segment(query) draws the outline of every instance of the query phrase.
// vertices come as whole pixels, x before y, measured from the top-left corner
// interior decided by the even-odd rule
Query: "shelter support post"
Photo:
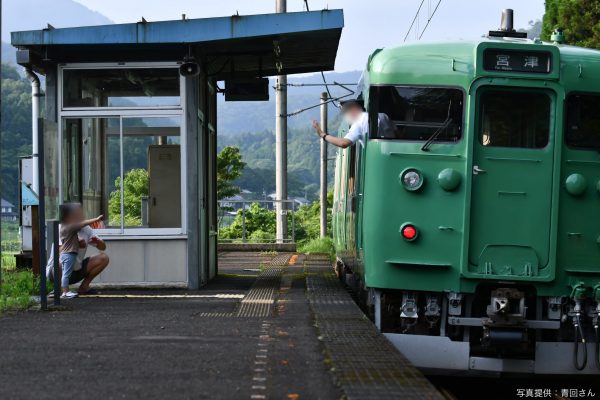
[[[37,136],[39,161],[37,165],[37,170],[39,186],[40,189],[38,193],[39,198],[38,215],[39,268],[40,270],[39,276],[40,280],[40,303],[43,310],[47,310],[47,296],[46,275],[44,270],[47,260],[46,248],[45,244],[46,232],[45,209],[44,172],[44,163],[43,122],[41,119],[34,116],[34,122],[38,124]],[[57,254],[55,254],[55,258],[57,258]]]

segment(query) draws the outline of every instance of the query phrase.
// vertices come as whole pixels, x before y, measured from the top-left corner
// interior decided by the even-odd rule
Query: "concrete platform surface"
[[[244,255],[229,253],[222,258],[221,276],[199,291],[173,290],[154,290],[102,291],[98,297],[85,297],[63,302],[66,310],[49,312],[33,311],[0,317],[0,399],[59,399],[74,398],[97,399],[338,399],[346,397],[344,384],[331,371],[331,355],[320,340],[314,311],[323,307],[311,305],[306,289],[307,273],[302,255],[282,254]],[[357,398],[358,391],[354,385],[350,398]],[[361,389],[369,389],[368,383],[362,382]]]

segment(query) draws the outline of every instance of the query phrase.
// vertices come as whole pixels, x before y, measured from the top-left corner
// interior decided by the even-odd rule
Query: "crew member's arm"
[[[322,130],[319,124],[315,119],[312,124],[319,137],[326,141],[326,142],[334,145],[341,148],[346,148],[354,144],[350,139],[342,138],[328,134]]]

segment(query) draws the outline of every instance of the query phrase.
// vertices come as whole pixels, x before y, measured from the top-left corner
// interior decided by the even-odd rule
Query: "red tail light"
[[[415,240],[418,235],[418,232],[415,226],[411,224],[406,224],[401,227],[401,233],[404,239],[408,240],[409,241]]]

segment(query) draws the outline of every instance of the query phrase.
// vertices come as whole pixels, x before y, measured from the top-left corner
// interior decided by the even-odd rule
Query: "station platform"
[[[66,301],[63,311],[38,312],[32,311],[0,317],[0,398],[23,399],[51,399],[75,396],[90,399],[144,398],[149,399],[372,399],[443,399],[432,384],[417,370],[375,329],[334,276],[327,256],[308,256],[291,253],[254,253],[226,252],[219,255],[219,277],[200,290],[101,290],[99,294]]]

